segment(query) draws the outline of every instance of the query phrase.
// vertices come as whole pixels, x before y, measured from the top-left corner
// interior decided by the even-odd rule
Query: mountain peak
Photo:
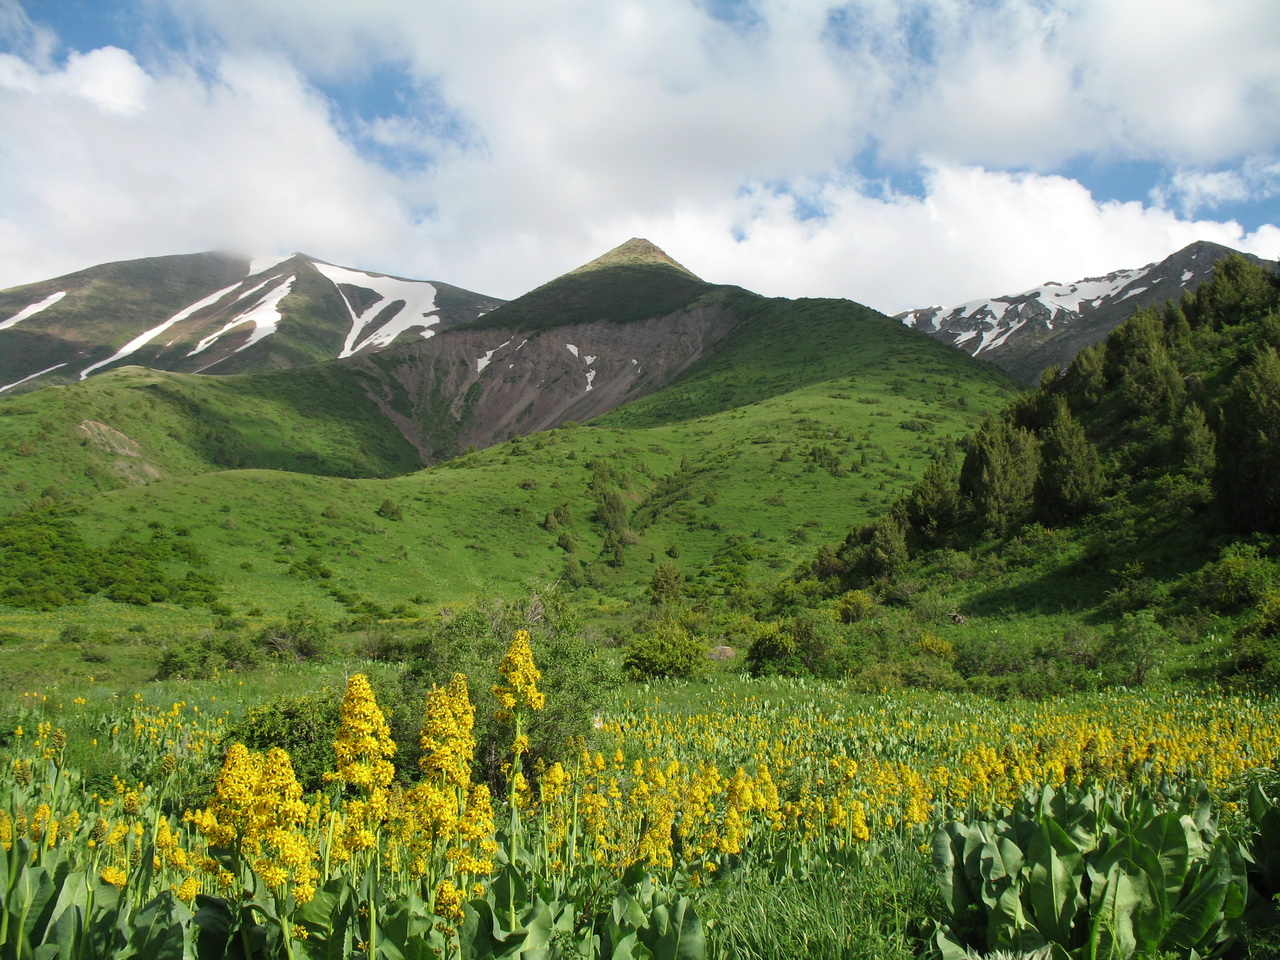
[[[646,239],[633,237],[599,257],[572,271],[568,275],[574,275],[596,270],[624,266],[663,266],[673,268],[694,279],[701,279],[654,244]]]

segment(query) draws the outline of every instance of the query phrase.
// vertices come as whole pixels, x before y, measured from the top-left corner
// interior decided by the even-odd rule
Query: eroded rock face
[[[510,438],[598,416],[668,384],[732,330],[742,319],[719,302],[709,302],[659,317],[623,324],[600,321],[523,334],[509,329],[456,330],[374,360],[355,358],[352,363],[365,365],[367,390],[385,415],[395,423],[428,464],[473,446],[485,447]]]
[[[112,473],[129,483],[144,483],[161,477],[162,473],[155,465],[144,459],[142,449],[136,441],[124,433],[98,420],[87,419],[78,424],[77,430],[91,444],[112,457],[107,464]]]

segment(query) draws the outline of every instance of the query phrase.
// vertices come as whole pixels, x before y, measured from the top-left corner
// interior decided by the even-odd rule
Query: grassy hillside
[[[511,327],[528,333],[574,323],[587,323],[602,320],[621,323],[661,316],[688,307],[700,298],[738,294],[750,299],[754,297],[738,288],[710,284],[697,277],[647,241],[632,239],[601,257],[499,307],[467,326],[472,328]]]
[[[368,398],[359,383],[335,365],[321,365],[280,375],[255,375],[221,378],[192,376],[130,367],[109,371],[78,384],[50,388],[0,401],[0,476],[0,509],[11,510],[49,492],[62,497],[81,496],[125,486],[243,466],[337,476],[383,476],[408,472],[421,465],[416,452]]]
[[[260,470],[198,472],[198,457],[185,462],[187,474],[104,491],[86,499],[72,520],[88,544],[105,550],[123,535],[191,538],[208,560],[199,570],[217,582],[213,603],[158,602],[143,606],[93,599],[44,613],[0,606],[0,629],[14,635],[0,653],[31,666],[33,654],[69,628],[97,635],[98,652],[133,649],[140,636],[216,626],[253,629],[304,604],[324,621],[362,622],[427,615],[532,582],[558,582],[577,598],[586,619],[611,632],[630,602],[641,601],[660,563],[670,562],[708,594],[726,594],[751,581],[775,582],[825,538],[874,516],[917,478],[931,456],[1007,400],[1017,388],[1000,373],[843,300],[797,304],[794,317],[777,302],[750,323],[717,361],[705,364],[636,409],[475,452],[435,468],[389,479],[345,479]],[[162,392],[197,389],[189,378],[122,370],[90,384],[121,405]],[[358,420],[326,423],[334,452],[353,459]],[[285,443],[290,425],[321,450],[303,424],[276,413],[281,456],[303,456]],[[246,413],[235,436],[246,445],[263,417]],[[156,407],[151,422],[158,437],[169,424]],[[48,395],[66,403],[55,389],[22,398],[30,406]],[[198,383],[201,389],[229,389],[233,379]],[[28,495],[39,481],[29,465]],[[36,411],[11,416],[39,421]]]
[[[1239,258],[1227,258],[1210,281],[1180,303],[1142,310],[1095,346],[966,439],[964,455],[937,461],[910,493],[822,555],[826,596],[858,588],[868,599],[843,635],[824,639],[823,662],[844,669],[832,649],[866,653],[858,668],[920,683],[1039,693],[1105,683],[1144,683],[1163,676],[1229,676],[1273,682],[1280,674],[1280,391],[1280,287],[1274,275]],[[769,656],[782,669],[800,667]]]

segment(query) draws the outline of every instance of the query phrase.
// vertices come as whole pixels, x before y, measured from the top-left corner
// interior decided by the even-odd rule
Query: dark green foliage
[[[782,621],[766,625],[748,649],[746,659],[749,671],[754,675],[818,676],[829,677],[842,675],[848,665],[846,641],[839,623],[829,614],[807,611]]]
[[[1231,455],[1219,458],[1214,476],[1215,495],[1226,520],[1233,530],[1280,532],[1280,358],[1275,350],[1267,344],[1259,350],[1253,360],[1236,375],[1222,403],[1222,424],[1218,433],[1221,447]]]
[[[1178,452],[1180,456],[1183,472],[1194,481],[1204,481],[1210,479],[1215,471],[1217,438],[1200,406],[1195,403],[1189,403],[1184,410],[1178,429]]]
[[[1185,396],[1185,389],[1181,374],[1166,345],[1164,326],[1157,312],[1151,309],[1139,313],[1113,331],[1107,342],[1104,370],[1108,385],[1114,388],[1124,411],[1133,416],[1150,416],[1167,419],[1172,411],[1179,409]]]
[[[623,656],[622,667],[629,677],[636,680],[663,678],[689,678],[697,676],[705,669],[707,661],[707,646],[701,639],[691,634],[676,620],[665,619],[652,626],[628,644]]]
[[[228,730],[227,742],[242,742],[251,749],[261,752],[273,747],[285,749],[289,754],[294,770],[304,791],[323,790],[327,785],[323,778],[323,772],[334,769],[336,763],[333,742],[340,724],[341,696],[337,691],[316,696],[280,697],[253,708],[244,718]]]
[[[910,561],[910,553],[906,537],[906,528],[896,512],[888,512],[878,518],[875,522],[849,534],[837,557],[843,563],[842,572],[855,579],[874,580],[892,577]]]
[[[503,327],[529,332],[549,329],[571,323],[609,322],[628,323],[665,315],[687,307],[692,301],[737,289],[720,287],[706,283],[672,263],[621,262],[594,269],[583,268],[558,278],[514,300],[504,304],[467,325],[476,328]]]
[[[202,634],[169,646],[160,657],[155,677],[158,681],[173,678],[189,679],[209,679],[229,670],[250,670],[261,665],[266,656],[258,644],[239,634],[219,632]]]
[[[1002,531],[1023,516],[1030,505],[1040,459],[1037,439],[1028,431],[998,417],[986,421],[971,439],[959,475],[959,492],[971,505],[981,525],[989,530]]]
[[[1278,285],[1275,274],[1259,269],[1237,254],[1232,254],[1216,264],[1213,282],[1202,285],[1193,297],[1187,298],[1182,307],[1192,326],[1207,325],[1215,327],[1240,325],[1256,321],[1275,311]]]
[[[962,504],[959,493],[958,472],[950,455],[932,461],[907,498],[905,504],[906,515],[912,531],[930,545],[936,543],[959,522],[962,516]]]
[[[53,504],[45,504],[0,520],[0,604],[46,610],[80,602],[97,593],[118,602],[142,605],[164,601],[186,604],[211,603],[218,599],[218,585],[212,577],[189,569],[179,580],[169,571],[173,565],[202,566],[206,560],[188,539],[180,538],[157,523],[145,538],[126,532],[104,547],[93,547],[84,540],[72,519],[74,513]]]
[[[680,603],[684,596],[684,578],[677,566],[669,560],[665,560],[658,564],[648,588],[650,602],[655,605]]]
[[[377,515],[386,519],[394,521],[399,521],[403,520],[404,516],[403,508],[401,504],[387,497],[382,503],[376,511]]]
[[[609,532],[617,534],[627,529],[629,514],[621,494],[616,489],[606,489],[600,495],[596,512],[596,519]]]
[[[910,594],[923,589],[935,606],[958,579],[965,587],[952,608],[957,624],[993,616],[1073,617],[1106,640],[1072,649],[1050,640],[979,642],[983,630],[957,644],[956,669],[975,690],[1036,695],[1106,683],[1143,683],[1158,674],[1233,668],[1269,682],[1280,676],[1280,621],[1274,545],[1265,537],[1280,531],[1280,361],[1272,335],[1280,336],[1280,286],[1267,269],[1232,260],[1183,303],[1140,312],[1113,332],[1106,344],[1084,349],[1066,369],[988,420],[967,440],[953,500],[947,469],[937,463],[877,521],[851,532],[839,554],[846,568],[818,574],[844,588],[874,584],[885,604],[915,603]],[[895,563],[898,527],[911,551]]]
[[[1041,436],[1039,469],[1034,488],[1036,516],[1046,524],[1068,523],[1081,517],[1094,506],[1102,492],[1104,481],[1102,469],[1095,449],[1061,397],[1054,397],[1052,421]]]
[[[1154,612],[1148,608],[1123,614],[1109,642],[1103,646],[1099,658],[1105,676],[1113,682],[1129,685],[1142,685],[1157,676],[1167,653],[1170,642],[1167,632],[1157,621]]]
[[[971,812],[965,821],[950,821],[933,833],[933,866],[943,897],[945,916],[934,937],[936,955],[954,956],[966,947],[982,951],[1030,951],[1054,944],[1053,956],[1079,960],[1101,957],[1124,958],[1163,955],[1218,957],[1226,955],[1240,934],[1246,899],[1245,865],[1236,842],[1218,832],[1203,784],[1175,796],[1140,788],[1063,787],[1059,792],[1047,787],[988,819]]]
[[[260,647],[279,657],[290,658],[298,661],[316,659],[324,656],[332,640],[333,630],[329,625],[322,623],[310,609],[300,606],[290,610],[286,621],[270,623],[259,633],[257,641]]]

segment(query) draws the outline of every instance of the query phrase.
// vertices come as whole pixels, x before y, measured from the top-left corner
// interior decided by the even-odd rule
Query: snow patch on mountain
[[[146,331],[127,343],[109,358],[90,365],[80,372],[79,378],[83,380],[96,370],[120,360],[135,352],[143,346],[160,335],[171,327],[197,312],[216,303],[224,297],[237,289],[241,284],[234,284],[216,292],[201,300],[188,306],[159,325]]]
[[[55,293],[37,303],[32,304],[23,309],[16,314],[0,323],[0,330],[7,329],[56,303],[66,296],[66,291]]]
[[[30,375],[12,383],[0,387],[0,394],[29,381],[67,365],[67,361],[50,367]]]
[[[899,314],[897,318],[905,325],[934,335],[949,334],[955,346],[962,346],[974,356],[1002,345],[1015,333],[1031,322],[1038,322],[1048,329],[1079,318],[1081,314],[1124,293],[1121,299],[1147,291],[1147,286],[1133,287],[1154,265],[1138,269],[1117,271],[1104,277],[1089,278],[1070,284],[1051,281],[1017,294],[974,300],[952,307],[936,306]]]
[[[348,357],[370,346],[387,346],[402,333],[417,327],[422,327],[421,336],[428,339],[436,332],[430,328],[439,322],[439,310],[436,300],[437,289],[430,283],[370,274],[316,261],[313,267],[336,285],[344,284],[374,291],[380,299],[359,312],[340,288],[352,322],[339,357]],[[387,307],[398,301],[403,303],[399,310],[379,327],[364,336],[365,332]]]
[[[271,269],[291,258],[292,254],[278,255],[258,256],[252,257],[249,266],[246,276],[253,276]]]
[[[579,357],[579,351],[577,346],[573,344],[566,343],[565,346],[575,357]]]
[[[232,352],[240,352],[258,342],[274,332],[281,319],[279,304],[291,291],[296,278],[291,276],[275,287],[251,308],[235,317],[214,333],[203,339],[186,356],[193,356],[202,352],[231,330],[246,323],[252,323],[255,327],[248,340]],[[206,369],[219,361],[215,361],[200,370]]]
[[[488,351],[485,355],[477,360],[477,374],[481,372],[491,363],[493,355],[499,350],[508,345],[512,341],[509,339],[493,349]]]

